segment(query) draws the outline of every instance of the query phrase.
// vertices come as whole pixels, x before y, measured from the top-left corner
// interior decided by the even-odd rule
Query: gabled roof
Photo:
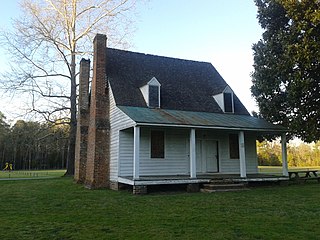
[[[161,108],[174,110],[187,111],[222,113],[222,111],[212,96],[221,93],[227,86],[227,84],[214,67],[210,63],[164,57],[133,52],[107,48],[106,51],[107,60],[106,67],[107,78],[110,83],[117,106],[147,107],[141,92],[139,88],[145,85],[154,77],[161,83]],[[249,115],[249,113],[237,97],[234,94],[235,114],[240,114]]]
[[[247,115],[226,114],[220,113],[198,112],[157,109],[137,107],[119,106],[120,110],[124,112],[128,116],[139,125],[166,126],[168,126],[193,127],[230,130],[241,130],[263,132],[286,132],[286,128],[270,123],[263,119],[261,119]]]

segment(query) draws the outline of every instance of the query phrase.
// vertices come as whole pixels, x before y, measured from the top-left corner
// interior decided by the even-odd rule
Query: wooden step
[[[231,179],[213,179],[209,182],[215,184],[224,184],[233,183],[235,182]]]
[[[241,191],[250,190],[247,188],[241,188],[225,189],[214,189],[210,190],[210,189],[201,188],[200,191],[200,192],[207,193],[222,192],[226,192],[237,191]]]
[[[227,189],[238,188],[242,188],[246,186],[242,183],[234,183],[216,184],[210,183],[208,184],[203,184],[203,188],[212,189]]]
[[[211,181],[210,183],[204,184],[202,185],[201,192],[205,192],[230,191],[234,191],[247,190],[246,186],[248,186],[244,183],[235,183],[232,181]]]

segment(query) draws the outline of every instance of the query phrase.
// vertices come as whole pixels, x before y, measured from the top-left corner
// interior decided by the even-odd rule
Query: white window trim
[[[224,113],[234,113],[234,93],[230,87],[229,86],[225,86],[227,87],[220,93],[215,95],[213,95],[213,97],[221,109]],[[224,97],[224,93],[231,93],[232,108],[232,112],[226,112],[225,109]]]
[[[165,130],[163,129],[150,129],[149,134],[149,156],[151,160],[162,160],[166,159],[167,150],[166,141],[167,143],[166,137],[167,139],[167,134]],[[151,142],[151,132],[153,131],[162,131],[164,134],[164,157],[162,158],[155,158],[151,157],[152,153],[151,154],[152,149]]]
[[[147,106],[150,107],[151,107],[149,103],[149,86],[157,86],[158,88],[158,107],[155,108],[160,108],[161,106],[160,96],[161,90],[161,85],[159,81],[154,77],[147,83],[147,84],[139,88],[142,93]]]

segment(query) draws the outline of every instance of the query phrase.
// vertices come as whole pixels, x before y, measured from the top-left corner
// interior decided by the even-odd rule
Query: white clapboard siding
[[[186,140],[188,136],[188,131],[184,130],[179,130],[171,128],[169,129],[165,129],[165,158],[161,159],[150,158],[150,128],[145,128],[141,127],[140,150],[140,176],[147,175],[151,176],[158,175],[168,175],[187,174],[189,171],[189,162],[187,152],[187,147]],[[133,131],[128,130],[120,131],[120,176],[132,176],[133,172]]]
[[[110,110],[110,130],[111,128],[110,135],[110,180],[113,181],[117,181],[118,175],[119,143],[119,130],[122,129],[129,128],[135,125],[135,122],[131,119],[118,108],[115,103],[114,97],[110,86],[109,88]]]
[[[238,134],[238,132],[232,132],[212,130],[196,130],[196,139],[209,139],[213,140],[218,141],[219,163],[219,173],[229,173],[240,174],[240,159],[230,159],[229,146],[229,134]],[[258,173],[258,167],[256,148],[256,136],[254,133],[250,133],[246,132],[245,135],[245,143],[246,161],[247,173]]]
[[[223,173],[233,173],[238,174],[240,171],[240,160],[238,159],[230,159],[228,134],[225,135],[225,136],[221,138],[220,147],[220,171]],[[257,165],[256,142],[256,135],[252,134],[245,133],[245,147],[246,163],[247,173],[257,173],[258,170]]]
[[[133,130],[131,129],[126,129],[128,130],[124,130],[120,131],[119,138],[119,142],[121,143],[119,147],[119,162],[120,160],[119,167],[119,175],[122,176],[132,176],[133,174]]]
[[[258,162],[257,158],[256,139],[256,135],[254,134],[245,134],[245,138],[246,154],[246,161],[247,173],[258,173]]]
[[[188,136],[188,131],[170,128],[165,130],[165,158],[161,159],[151,158],[150,147],[150,129],[143,129],[141,133],[140,163],[140,171],[141,175],[168,175],[187,174],[189,171],[189,161],[187,153],[187,149],[186,140]]]
[[[140,150],[140,176],[149,175],[149,176],[158,175],[169,175],[188,174],[190,173],[189,150],[189,129],[180,129],[168,128],[164,129],[165,133],[165,159],[155,159],[150,157],[150,134],[151,128],[141,127]],[[228,132],[208,130],[209,131],[201,131],[197,130],[196,139],[210,139],[218,142],[219,150],[219,173],[229,173],[240,174],[240,163],[239,159],[230,159],[229,148],[229,141]],[[126,130],[120,131],[120,153],[119,157],[120,161],[120,176],[133,176],[133,129],[128,129]],[[256,135],[247,133],[245,135],[246,159],[247,173],[257,173]]]

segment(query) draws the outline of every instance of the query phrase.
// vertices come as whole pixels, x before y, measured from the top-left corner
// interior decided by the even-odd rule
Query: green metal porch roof
[[[126,106],[118,106],[123,112],[139,125],[176,126],[184,126],[223,129],[235,129],[244,130],[276,132],[284,132],[288,131],[284,127],[270,123],[263,119],[256,118],[249,115],[244,115],[226,114],[218,113],[198,112],[188,111],[172,110]]]

